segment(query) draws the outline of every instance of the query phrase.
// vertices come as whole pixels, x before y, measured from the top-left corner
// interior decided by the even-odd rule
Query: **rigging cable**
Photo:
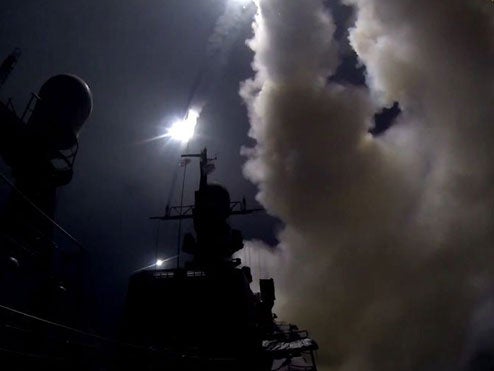
[[[180,166],[180,163],[178,159],[177,159],[172,178],[172,180],[170,188],[166,202],[165,207],[170,205],[173,196],[176,183],[178,175],[178,171]],[[161,224],[159,220],[157,222],[155,234],[155,261],[158,261],[159,255],[159,248],[160,230]]]
[[[180,217],[179,222],[178,228],[177,249],[177,268],[180,268],[180,256],[182,225],[182,220]],[[183,201],[186,176],[186,172],[188,163],[188,161],[184,161],[184,168],[182,182],[181,194],[180,201],[180,214],[182,214]],[[185,150],[187,153],[189,146],[189,142],[187,142],[186,150]]]
[[[32,320],[46,324],[46,325],[58,328],[63,329],[76,334],[95,339],[111,344],[148,352],[159,353],[164,353],[175,356],[180,358],[197,359],[198,355],[188,352],[178,352],[170,348],[162,347],[158,349],[151,347],[134,344],[120,341],[84,331],[76,328],[65,325],[39,317],[4,305],[0,305],[0,309]]]
[[[51,223],[54,227],[60,231],[74,243],[82,250],[84,249],[81,243],[55,221],[51,218],[32,201],[16,186],[2,173],[0,171],[0,177],[18,194],[35,210],[44,218]]]

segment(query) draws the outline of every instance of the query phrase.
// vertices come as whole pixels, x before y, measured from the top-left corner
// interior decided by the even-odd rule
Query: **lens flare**
[[[157,259],[156,262],[147,266],[145,266],[134,271],[133,273],[135,273],[151,268],[155,267],[159,267],[163,266],[163,264],[167,262],[177,258],[179,256],[177,255],[164,259]]]
[[[186,143],[193,137],[199,114],[197,111],[190,109],[185,118],[185,119],[174,122],[167,132],[167,136],[171,137],[172,139]]]

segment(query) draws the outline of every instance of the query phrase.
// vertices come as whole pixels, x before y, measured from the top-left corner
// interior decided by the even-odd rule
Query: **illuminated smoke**
[[[252,1],[244,0],[228,0],[225,5],[225,9],[223,13],[216,21],[206,47],[206,57],[196,74],[185,102],[185,109],[183,113],[184,117],[170,123],[165,124],[168,126],[165,133],[159,135],[140,142],[145,143],[166,138],[170,138],[186,144],[193,137],[198,119],[203,109],[207,102],[211,90],[220,78],[222,71],[228,60],[232,50],[235,44],[239,39],[243,31],[252,19],[256,8]]]
[[[285,257],[273,272],[283,299],[279,309],[281,316],[308,328],[321,343],[320,359],[325,369],[351,371],[454,370],[464,366],[479,345],[471,331],[483,327],[481,300],[489,295],[493,282],[494,140],[494,73],[493,8],[489,1],[347,0],[356,9],[356,23],[350,34],[351,44],[367,68],[369,90],[326,83],[338,64],[333,22],[321,0],[260,0],[250,47],[255,51],[255,78],[244,83],[240,91],[249,108],[251,136],[257,140],[256,148],[246,150],[245,175],[259,186],[258,198],[268,210],[287,224],[279,239]],[[394,101],[399,101],[403,111],[398,121],[381,139],[370,138],[367,134],[374,112]]]
[[[227,61],[234,44],[240,36],[242,29],[246,27],[252,19],[255,11],[255,6],[253,2],[245,0],[227,0],[223,14],[216,21],[213,32],[209,38],[208,45],[208,53],[209,57],[214,57],[220,65],[224,65]]]
[[[227,0],[223,14],[215,22],[213,30],[208,39],[206,54],[206,58],[197,74],[192,86],[188,99],[188,106],[203,107],[206,103],[211,90],[220,79],[223,69],[228,61],[234,46],[250,23],[253,17],[256,8],[253,2],[245,0]]]

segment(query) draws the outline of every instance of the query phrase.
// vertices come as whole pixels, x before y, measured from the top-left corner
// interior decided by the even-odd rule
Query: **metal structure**
[[[167,205],[165,211],[165,215],[161,216],[150,217],[151,220],[177,220],[192,219],[193,215],[194,205],[176,206],[171,206],[171,207]],[[259,212],[265,209],[260,208],[247,209],[246,199],[243,197],[241,201],[234,201],[230,202],[230,215],[246,215],[251,214],[255,212]]]
[[[195,233],[184,234],[181,250],[193,256],[192,260],[174,269],[151,269],[137,272],[130,278],[126,308],[123,341],[158,350],[166,349],[169,353],[146,360],[128,353],[123,356],[124,364],[153,369],[184,370],[220,370],[259,371],[300,369],[305,370],[316,370],[314,354],[318,344],[304,331],[300,331],[294,326],[276,322],[272,310],[275,300],[274,279],[260,279],[260,293],[253,293],[250,287],[252,280],[250,268],[231,255],[243,248],[243,238],[240,231],[230,228],[227,220],[232,215],[250,214],[260,209],[248,209],[245,200],[231,203],[229,192],[221,185],[208,183],[208,175],[214,168],[205,148],[200,154],[183,154],[184,158],[200,158],[200,178],[193,205],[166,207],[165,215],[151,218],[166,221],[192,219]]]
[[[6,103],[0,102],[0,156],[8,167],[14,180],[10,185],[12,190],[1,220],[0,230],[5,239],[15,241],[15,245],[47,259],[51,253],[54,227],[55,197],[57,188],[68,184],[72,178],[74,164],[78,149],[77,135],[92,110],[92,100],[91,93],[86,83],[76,76],[63,74],[55,76],[47,80],[40,90],[38,94],[33,94],[22,116],[18,116],[10,100]]]
[[[69,315],[68,301],[77,306],[76,289],[80,284],[82,249],[81,244],[54,220],[57,189],[71,182],[78,146],[77,135],[92,111],[92,97],[88,85],[77,76],[63,74],[52,77],[45,82],[37,94],[33,94],[22,115],[18,115],[10,99],[0,103],[0,158],[10,174],[0,174],[0,183],[8,195],[2,201],[0,212],[0,304],[46,317],[67,319]],[[20,52],[17,48],[0,66],[0,83],[4,83],[17,62]],[[71,271],[71,278],[64,277],[55,267],[54,259],[60,257],[65,263],[64,272]],[[55,255],[58,246],[54,241],[55,233],[71,247]],[[60,310],[65,304],[66,310]]]
[[[159,216],[153,216],[149,219],[160,220],[176,220],[193,219],[194,215],[194,209],[195,205],[184,205],[174,206],[166,205],[165,211],[165,215]],[[207,183],[207,176],[214,168],[213,162],[217,158],[208,158],[207,149],[205,149],[199,154],[190,154],[182,155],[183,158],[198,157],[200,158],[200,167],[201,171],[200,186],[204,187]],[[243,197],[241,201],[230,201],[230,210],[229,215],[245,215],[254,213],[260,211],[265,211],[261,208],[248,209],[245,197]],[[187,166],[188,162],[184,165]]]
[[[167,207],[164,215],[152,218],[166,221],[192,219],[195,232],[180,236],[178,248],[193,256],[192,260],[174,269],[142,269],[132,275],[129,285],[123,325],[118,342],[81,329],[84,325],[68,322],[70,287],[60,283],[53,269],[54,239],[55,230],[80,248],[80,243],[54,221],[56,190],[71,181],[78,148],[77,134],[92,110],[91,91],[82,80],[72,75],[58,75],[49,79],[31,99],[21,115],[17,114],[10,98],[6,103],[0,102],[0,157],[10,169],[11,177],[0,174],[0,182],[5,182],[10,193],[4,209],[0,214],[0,361],[14,369],[89,370],[250,371],[291,370],[316,370],[314,354],[317,344],[295,326],[276,322],[272,310],[275,300],[275,288],[273,279],[260,279],[260,293],[252,293],[250,268],[231,256],[244,247],[242,233],[228,225],[229,216],[250,214],[261,209],[249,209],[245,200],[231,202],[229,192],[221,185],[208,183],[208,175],[215,167],[205,148],[201,153],[183,155],[185,162],[195,157],[200,160],[200,180],[193,205],[182,206],[183,190],[180,206]],[[11,73],[20,53],[16,51],[0,66],[0,86]]]
[[[13,51],[0,65],[0,88],[2,87],[14,69],[17,64],[21,54],[21,49],[17,48],[13,50]]]

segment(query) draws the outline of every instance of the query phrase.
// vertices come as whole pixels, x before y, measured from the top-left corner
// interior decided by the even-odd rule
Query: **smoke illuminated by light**
[[[167,132],[167,136],[175,140],[179,141],[183,143],[187,143],[193,137],[199,114],[196,110],[189,110],[185,119],[174,122]]]
[[[281,0],[257,0],[260,5],[253,26],[254,37],[247,43],[255,53],[253,65],[255,76],[242,84],[240,93],[248,107],[251,136],[257,143],[255,148],[242,151],[249,158],[243,172],[258,188],[257,200],[285,226],[277,235],[284,257],[279,256],[269,272],[277,281],[277,290],[286,302],[278,306],[280,314],[304,325],[312,332],[319,345],[318,367],[331,371],[460,370],[488,369],[493,358],[493,315],[476,317],[479,312],[492,314],[494,278],[492,241],[494,236],[492,179],[494,140],[491,123],[494,119],[493,63],[484,62],[494,58],[492,11],[478,1],[456,1],[451,13],[451,2],[437,2],[433,8],[428,0],[347,0],[340,2],[355,8],[351,19],[335,21],[340,15],[324,0],[285,1]],[[344,55],[352,48],[365,68],[366,87],[330,81],[337,76]],[[367,129],[377,110],[389,106],[398,101],[402,112],[384,136],[371,138]],[[312,274],[293,276],[302,269]],[[348,34],[337,35],[340,25]]]

